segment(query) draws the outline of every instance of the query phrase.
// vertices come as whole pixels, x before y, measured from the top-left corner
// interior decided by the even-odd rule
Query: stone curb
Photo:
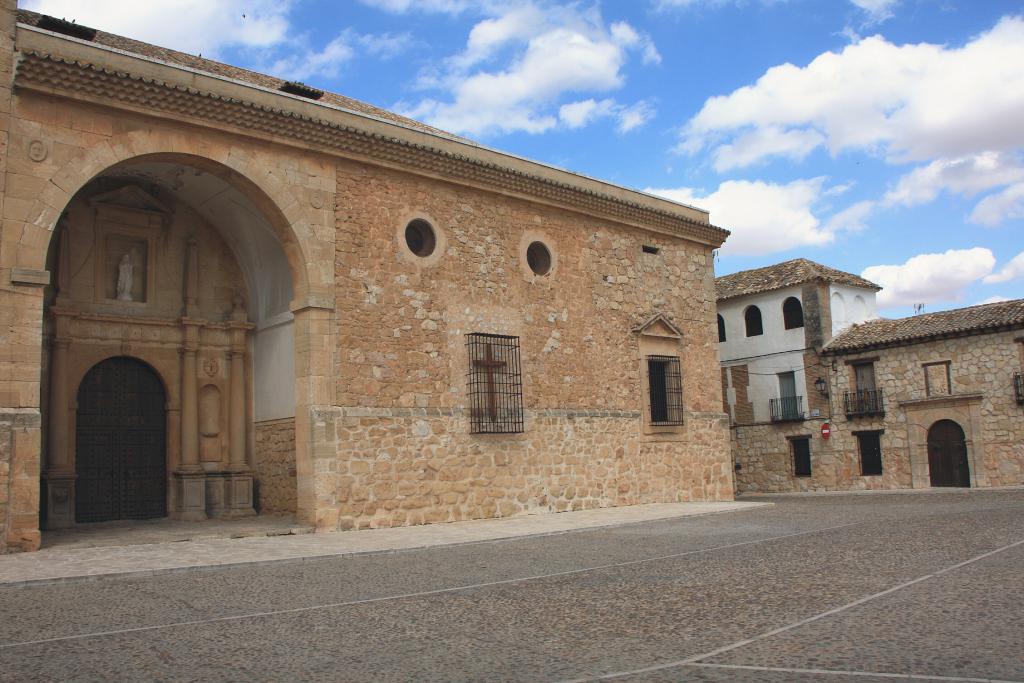
[[[430,543],[392,548],[361,550],[342,550],[318,554],[260,560],[242,560],[213,564],[201,564],[120,571],[7,581],[0,581],[0,592],[7,590],[17,590],[39,586],[79,583],[185,573],[210,572],[239,568],[294,564],[336,558],[396,554],[436,548],[459,547],[504,542],[521,539],[549,537],[573,533],[611,529],[672,520],[702,517],[761,509],[776,506],[769,502],[735,501],[744,503],[744,507],[695,513],[686,513],[641,520],[626,521],[567,529],[508,535],[474,540]],[[356,532],[334,532],[335,533],[362,533]]]

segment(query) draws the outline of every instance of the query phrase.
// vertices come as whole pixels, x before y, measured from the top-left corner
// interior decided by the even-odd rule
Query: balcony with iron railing
[[[805,419],[802,405],[803,397],[799,396],[793,396],[770,399],[770,414],[772,422],[778,422],[801,421]]]
[[[1014,390],[1016,401],[1019,404],[1024,405],[1024,375],[1020,372],[1015,372],[1013,376]]]
[[[847,417],[874,416],[879,416],[884,415],[884,398],[882,389],[875,389],[873,390],[864,390],[848,392],[844,392],[844,404]]]

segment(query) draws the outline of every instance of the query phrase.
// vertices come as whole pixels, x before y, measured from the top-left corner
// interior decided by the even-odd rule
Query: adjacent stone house
[[[737,483],[740,490],[788,490],[793,477],[791,450],[797,448],[797,460],[806,459],[804,436],[829,420],[831,412],[824,390],[828,372],[818,356],[823,346],[839,331],[874,317],[877,285],[854,275],[805,259],[796,259],[766,267],[738,272],[716,279],[719,345],[722,367],[723,409],[730,414],[731,436]],[[765,465],[779,461],[787,464],[783,470]],[[797,490],[801,479],[791,486]]]
[[[732,499],[727,425],[718,388],[712,253],[728,234],[710,224],[706,212],[507,155],[351,99],[25,11],[5,0],[0,3],[0,204],[0,552],[36,548],[42,529],[98,520],[171,516],[188,520],[282,511],[324,530],[390,526],[652,502]]]
[[[733,456],[738,492],[769,492],[1013,485],[1024,484],[1024,387],[1020,381],[1024,357],[1024,300],[993,304],[892,320],[875,318],[875,284],[803,259],[717,278],[724,409],[730,413]]]

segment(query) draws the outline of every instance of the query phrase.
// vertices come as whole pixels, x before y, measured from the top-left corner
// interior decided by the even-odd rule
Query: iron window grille
[[[653,355],[647,357],[649,406],[650,424],[656,426],[683,425],[681,366],[679,357]]]
[[[1019,404],[1024,404],[1024,376],[1019,372],[1015,372],[1013,379],[1016,402]]]
[[[467,334],[467,345],[469,368],[467,377],[470,424],[470,432],[476,434],[503,433],[519,433],[524,431],[519,337],[478,333]]]
[[[845,412],[848,417],[884,415],[884,397],[882,388],[872,390],[863,390],[844,393],[844,402]]]
[[[801,421],[805,419],[802,403],[804,397],[800,396],[788,396],[777,398],[769,399],[770,406],[770,417],[772,422]]]

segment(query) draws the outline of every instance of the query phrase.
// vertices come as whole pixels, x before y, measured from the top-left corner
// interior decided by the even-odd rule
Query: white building
[[[724,401],[734,427],[822,417],[825,406],[816,400],[815,381],[826,376],[819,371],[817,352],[832,337],[853,324],[876,318],[875,294],[881,288],[867,280],[805,259],[796,259],[767,267],[739,272],[716,279],[720,351],[723,373]]]

